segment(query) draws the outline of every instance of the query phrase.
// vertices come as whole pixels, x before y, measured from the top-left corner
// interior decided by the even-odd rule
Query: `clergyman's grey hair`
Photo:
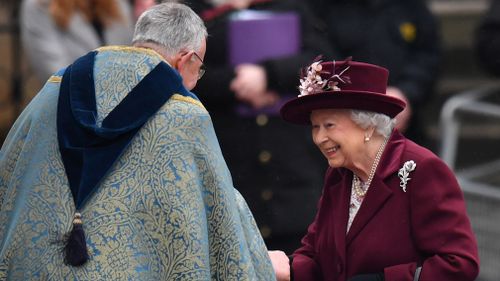
[[[146,42],[158,44],[164,47],[166,54],[172,56],[181,51],[199,51],[203,40],[207,38],[207,30],[201,18],[190,8],[183,4],[170,2],[166,2],[152,7],[143,13],[139,18],[136,24],[133,40],[133,43],[146,43]]]
[[[388,116],[384,114],[369,111],[355,110],[351,110],[351,119],[358,125],[362,128],[365,129],[372,126],[375,127],[376,132],[385,137],[385,138],[389,137],[396,123],[396,119],[392,119]]]

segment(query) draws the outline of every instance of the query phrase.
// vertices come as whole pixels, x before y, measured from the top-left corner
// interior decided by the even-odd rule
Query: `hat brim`
[[[313,110],[322,109],[348,109],[363,110],[381,113],[393,118],[404,109],[406,105],[404,101],[394,97],[377,93],[354,91],[336,91],[332,92],[323,92],[299,97],[291,100],[284,104],[280,111],[281,116],[285,121],[297,124],[304,125],[310,124],[310,115]]]

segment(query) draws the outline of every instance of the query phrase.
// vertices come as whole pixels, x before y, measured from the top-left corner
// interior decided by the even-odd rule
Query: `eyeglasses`
[[[206,71],[206,66],[205,66],[203,61],[199,55],[195,52],[193,54],[200,60],[201,64],[201,65],[198,71],[198,80],[202,78]]]

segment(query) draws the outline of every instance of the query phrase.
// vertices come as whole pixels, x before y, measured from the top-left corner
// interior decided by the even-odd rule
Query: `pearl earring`
[[[365,142],[369,142],[370,141],[370,137],[369,136],[365,136],[364,141]]]

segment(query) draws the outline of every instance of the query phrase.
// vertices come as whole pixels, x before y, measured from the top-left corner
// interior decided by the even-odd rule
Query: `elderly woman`
[[[324,62],[318,61],[309,66],[301,82],[299,96],[285,104],[280,111],[283,119],[292,123],[312,126],[312,136],[315,143],[327,159],[330,166],[326,173],[323,191],[316,216],[302,242],[302,246],[294,252],[291,264],[292,278],[297,281],[302,280],[358,281],[363,280],[409,281],[416,280],[474,280],[479,272],[477,246],[466,211],[463,195],[454,175],[442,161],[431,152],[409,140],[394,129],[395,117],[405,106],[404,102],[385,94],[389,71],[379,66],[347,60],[343,61]]]

